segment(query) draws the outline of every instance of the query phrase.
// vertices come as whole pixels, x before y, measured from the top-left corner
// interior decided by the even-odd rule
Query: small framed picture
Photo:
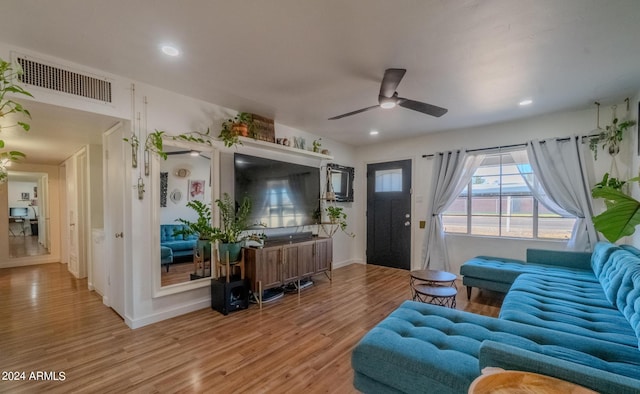
[[[189,200],[193,200],[202,201],[204,200],[205,184],[205,180],[189,180]]]
[[[21,199],[24,200],[30,200],[30,193],[26,192],[22,192],[21,195]]]

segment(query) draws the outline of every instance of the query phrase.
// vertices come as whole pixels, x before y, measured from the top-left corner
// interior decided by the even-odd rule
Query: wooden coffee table
[[[548,394],[594,394],[596,392],[575,384],[555,378],[543,375],[528,372],[516,371],[510,371],[488,368],[495,371],[488,371],[488,373],[483,370],[483,374],[474,380],[470,386],[468,392],[470,394],[504,394],[525,393]]]

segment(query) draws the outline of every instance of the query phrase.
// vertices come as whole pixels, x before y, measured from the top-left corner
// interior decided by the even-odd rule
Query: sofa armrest
[[[640,380],[634,379],[583,365],[559,359],[497,342],[485,340],[480,346],[479,357],[480,370],[486,367],[497,367],[509,370],[516,370],[536,373],[553,377],[574,383],[602,393],[611,393],[630,394],[640,392]]]
[[[559,251],[539,249],[527,249],[527,253],[526,262],[558,266],[578,269],[591,270],[591,253],[583,252]]]

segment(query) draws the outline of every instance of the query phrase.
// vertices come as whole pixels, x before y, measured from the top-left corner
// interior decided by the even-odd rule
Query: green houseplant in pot
[[[191,208],[197,213],[198,217],[196,221],[191,221],[180,218],[175,220],[183,224],[183,228],[174,231],[174,236],[181,235],[185,237],[198,236],[197,249],[204,256],[211,256],[211,244],[217,237],[220,232],[220,229],[212,227],[211,222],[212,215],[210,206],[198,200],[194,200],[187,203],[187,207]]]
[[[223,141],[226,147],[230,147],[238,144],[243,145],[238,136],[250,137],[255,138],[255,125],[251,114],[244,112],[239,112],[233,119],[229,119],[223,122],[221,131],[218,137]]]
[[[236,209],[235,203],[227,193],[224,193],[222,198],[215,201],[220,211],[221,223],[221,227],[213,237],[219,241],[219,250],[221,259],[225,259],[226,254],[229,253],[229,261],[234,262],[240,260],[240,253],[242,246],[242,242],[245,238],[242,233],[248,228],[248,217],[251,210],[251,201],[246,195],[242,201]]]

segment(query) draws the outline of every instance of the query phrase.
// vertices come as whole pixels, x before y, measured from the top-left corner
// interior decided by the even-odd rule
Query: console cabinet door
[[[315,274],[316,263],[315,262],[315,242],[307,242],[305,243],[300,243],[298,246],[298,271],[300,278],[304,278],[312,276]]]
[[[282,249],[279,247],[274,247],[272,248],[263,248],[261,255],[261,261],[257,261],[260,267],[258,271],[260,273],[259,277],[262,282],[262,288],[267,289],[280,286],[283,282],[282,269]]]
[[[291,282],[297,280],[299,276],[298,273],[298,267],[299,261],[298,254],[299,248],[298,244],[293,244],[291,245],[287,245],[282,247],[282,252],[283,256],[282,263],[282,281],[285,283]]]
[[[316,273],[328,271],[332,270],[332,238],[322,238],[315,241],[315,271]]]

